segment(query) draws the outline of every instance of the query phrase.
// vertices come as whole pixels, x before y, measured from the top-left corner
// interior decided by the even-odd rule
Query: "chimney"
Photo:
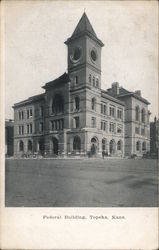
[[[141,96],[141,90],[136,90],[135,93],[136,95]]]
[[[119,96],[119,83],[118,82],[114,82],[113,84],[112,82],[112,93],[117,96],[118,94]]]

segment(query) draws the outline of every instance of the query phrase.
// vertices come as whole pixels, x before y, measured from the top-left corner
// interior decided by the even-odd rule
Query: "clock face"
[[[80,47],[76,47],[78,48],[75,48],[73,52],[70,56],[70,58],[73,63],[77,63],[80,59],[82,54],[82,49]]]
[[[95,49],[92,49],[90,53],[91,58],[93,62],[96,62],[97,58],[97,53]]]

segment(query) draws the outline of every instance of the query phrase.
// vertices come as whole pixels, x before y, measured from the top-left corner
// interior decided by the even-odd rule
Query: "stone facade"
[[[13,146],[14,130],[14,121],[10,119],[9,120],[5,120],[5,155],[8,157],[13,156],[14,152],[13,151]]]
[[[159,119],[158,119],[155,117],[153,122],[150,123],[150,152],[153,157],[159,158]]]
[[[141,92],[130,92],[119,86],[119,83],[113,83],[111,88],[105,91],[101,89],[101,50],[104,45],[97,37],[85,13],[84,13],[71,37],[65,43],[68,48],[68,72],[53,81],[46,83],[43,87],[45,93],[30,98],[14,105],[14,118],[15,122],[14,131],[14,148],[15,156],[21,156],[24,154],[32,154],[39,153],[43,155],[53,156],[62,155],[60,156],[71,155],[85,155],[102,156],[102,154],[121,157],[133,154],[142,155],[144,152],[149,150],[149,115],[148,106],[149,102],[141,97]]]

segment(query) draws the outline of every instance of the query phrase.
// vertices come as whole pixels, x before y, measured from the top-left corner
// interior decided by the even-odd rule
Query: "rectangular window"
[[[92,128],[95,128],[96,126],[96,118],[94,117],[92,117],[91,122]]]
[[[63,119],[61,119],[60,122],[60,129],[63,129]]]
[[[101,104],[101,113],[103,113],[103,104]]]
[[[30,117],[32,117],[32,109],[30,109]]]
[[[145,134],[145,129],[143,127],[141,130],[141,135],[144,136]]]
[[[99,85],[99,80],[100,79],[96,78],[96,87],[100,86]]]
[[[21,126],[19,126],[19,135],[21,135]]]
[[[109,130],[110,132],[115,133],[115,124],[114,123],[110,123]]]
[[[74,120],[75,124],[75,128],[79,128],[79,117],[75,117]]]
[[[24,112],[23,111],[21,112],[22,120],[24,119]]]
[[[75,84],[78,84],[78,76],[75,76]]]
[[[117,117],[118,119],[122,119],[122,111],[123,110],[119,109],[117,111]]]
[[[93,85],[95,88],[95,77],[93,75]]]
[[[107,123],[103,122],[103,129],[105,132],[106,128],[106,124]]]
[[[57,130],[59,130],[59,120],[56,121]]]
[[[43,132],[43,122],[40,122],[39,128],[40,132]]]
[[[51,127],[51,131],[54,131],[54,121],[50,121]]]
[[[103,130],[103,121],[101,121],[101,130]]]
[[[104,105],[104,115],[106,115],[106,105]]]
[[[110,105],[109,111],[109,115],[113,117],[115,117],[115,107],[111,106]]]
[[[21,112],[19,110],[19,120],[21,120]]]
[[[29,124],[27,124],[27,132],[29,135]]]
[[[120,134],[122,133],[122,130],[119,126],[117,129],[117,133]]]
[[[91,78],[92,78],[90,73],[89,76],[89,83],[91,83]]]
[[[139,134],[139,127],[135,127],[135,133],[138,134]]]
[[[32,134],[32,124],[30,124],[30,134]]]
[[[22,134],[24,134],[24,128],[23,124],[21,128],[22,132],[21,130]]]
[[[27,118],[29,118],[29,110],[27,110]]]

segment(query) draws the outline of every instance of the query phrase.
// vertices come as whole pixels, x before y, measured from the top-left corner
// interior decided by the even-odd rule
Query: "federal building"
[[[141,96],[141,91],[138,90],[134,92],[128,90],[120,86],[118,82],[114,82],[109,89],[105,90],[101,88],[101,55],[104,44],[97,36],[85,12],[84,13],[71,36],[64,42],[68,49],[67,63],[68,67],[67,72],[55,79],[47,83],[42,87],[45,92],[39,95],[32,96],[25,100],[14,104],[14,155],[20,157],[24,154],[33,154],[37,153],[48,157],[61,156],[71,156],[75,155],[86,156],[88,155],[100,157],[104,151],[106,156],[110,156],[121,157],[130,156],[134,154],[140,156],[150,150],[150,129],[149,120],[150,112],[148,109],[149,102]]]

